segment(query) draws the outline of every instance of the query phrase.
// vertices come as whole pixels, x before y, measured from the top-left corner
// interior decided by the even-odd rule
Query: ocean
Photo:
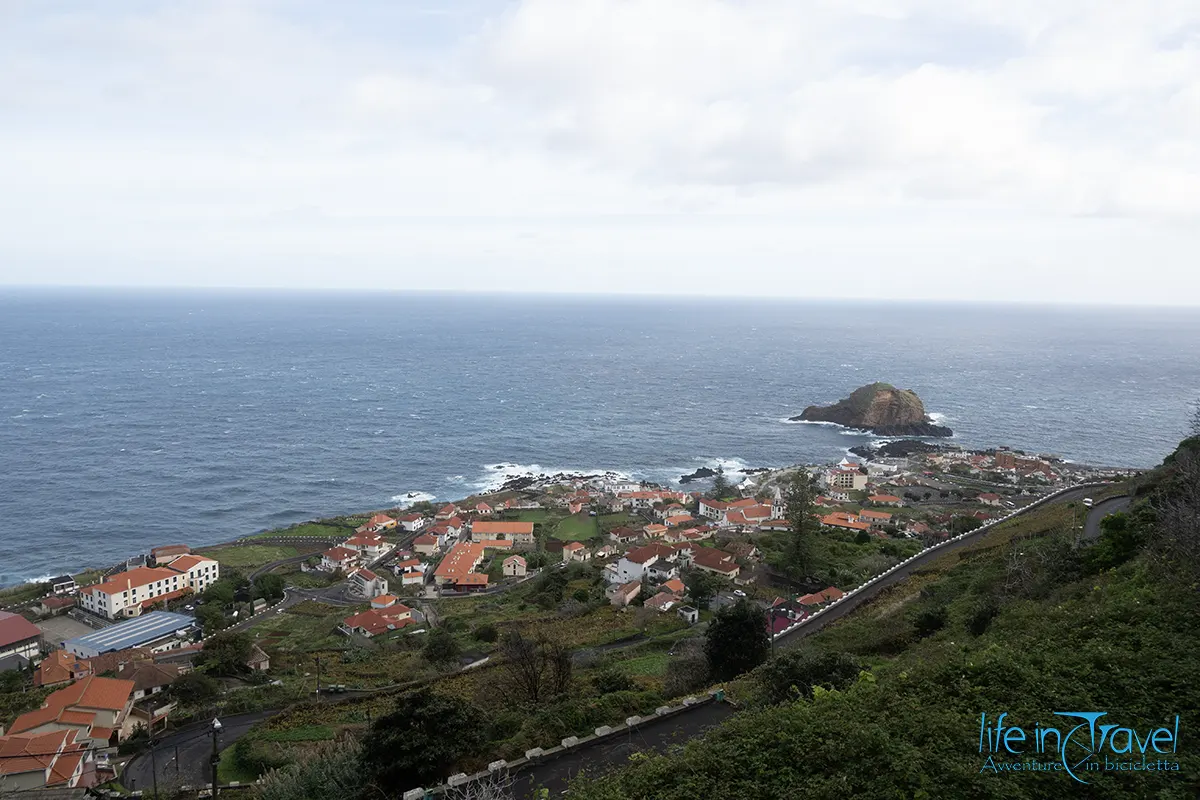
[[[667,484],[703,465],[743,468],[838,460],[849,447],[873,438],[834,427],[785,422],[809,404],[832,402],[877,379],[913,389],[964,446],[1009,445],[1100,465],[1146,467],[1159,463],[1184,433],[1190,405],[1200,394],[1200,316],[1196,310],[509,295],[3,289],[0,300],[0,585],[112,563],[161,543],[213,543],[318,516],[393,506],[410,497],[453,500],[527,471],[617,471]]]

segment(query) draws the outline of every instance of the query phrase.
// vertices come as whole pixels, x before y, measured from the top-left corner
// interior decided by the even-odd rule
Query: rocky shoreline
[[[809,406],[798,416],[790,417],[789,421],[824,422],[837,424],[849,429],[866,431],[879,436],[898,437],[930,437],[945,438],[953,435],[953,431],[948,427],[935,424],[918,396],[910,390],[901,390],[887,383],[875,383],[858,388],[849,396],[830,406]]]

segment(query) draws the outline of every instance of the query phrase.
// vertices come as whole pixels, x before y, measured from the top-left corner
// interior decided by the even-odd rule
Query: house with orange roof
[[[796,601],[802,605],[809,607],[823,605],[840,599],[844,596],[844,592],[832,586],[818,592],[802,596]]]
[[[606,578],[611,583],[626,583],[630,581],[639,581],[653,567],[661,562],[664,567],[657,572],[665,573],[675,566],[677,555],[675,549],[662,543],[653,543],[642,547],[631,549],[617,562],[605,568]],[[674,576],[666,575],[668,579]]]
[[[0,790],[18,792],[58,788],[89,788],[96,783],[95,764],[87,741],[80,738],[77,730],[65,729],[46,732],[0,736]]]
[[[420,513],[410,513],[402,516],[397,520],[400,527],[407,532],[417,532],[425,528],[431,521]]]
[[[573,541],[564,545],[562,553],[564,562],[571,562],[573,561],[584,562],[590,559],[590,554],[582,543],[577,541]]]
[[[138,616],[146,609],[189,592],[201,592],[219,578],[219,563],[213,558],[189,554],[176,557],[165,567],[140,567],[117,574],[100,583],[82,588],[79,595],[82,607],[86,610],[109,619]]]
[[[385,578],[366,568],[361,568],[356,570],[349,575],[349,587],[351,595],[366,599],[388,593],[388,582]]]
[[[902,504],[902,498],[893,495],[885,494],[876,494],[868,496],[868,501],[874,505],[899,506]]]
[[[523,549],[536,545],[533,522],[477,520],[471,524],[471,542],[481,542],[487,540],[498,540],[509,541],[512,545]]]
[[[847,530],[860,531],[865,531],[870,529],[870,523],[859,521],[856,515],[845,512],[835,512],[821,518],[821,522],[824,526]]]
[[[359,562],[359,553],[355,550],[341,546],[337,546],[325,551],[322,555],[321,568],[326,571],[340,571],[345,572],[353,568]]]
[[[385,608],[374,608],[345,618],[339,628],[346,634],[356,634],[369,638],[404,628],[414,623],[411,609],[401,603],[395,603]]]
[[[177,544],[173,545],[159,546],[151,549],[150,554],[154,562],[155,566],[161,566],[169,563],[176,558],[183,555],[187,555],[191,553],[190,547],[185,544]]]
[[[859,510],[857,517],[860,522],[865,522],[874,527],[880,527],[891,522],[892,518],[892,514],[868,509]]]
[[[683,514],[679,514],[668,516],[664,518],[664,524],[670,528],[679,528],[697,524],[697,520],[689,514],[685,512]]]
[[[659,588],[665,591],[668,591],[681,597],[686,594],[686,588],[684,582],[678,578],[673,578],[663,583]]]
[[[440,550],[443,540],[437,535],[433,533],[427,533],[415,538],[413,542],[413,550],[422,555],[434,555]]]
[[[460,542],[453,547],[442,559],[434,570],[434,580],[440,586],[457,585],[468,575],[472,573],[485,557],[485,547],[484,543],[468,542]]]
[[[495,513],[495,509],[488,503],[481,501],[473,509],[476,514],[480,516],[490,516]]]
[[[39,709],[20,715],[9,728],[9,734],[33,734],[69,730],[76,731],[81,741],[87,741],[98,747],[105,747],[112,743],[121,741],[132,732],[132,722],[129,717],[133,702],[134,682],[129,680],[89,676],[80,681],[49,694]]]
[[[661,613],[666,613],[682,602],[680,597],[669,591],[660,591],[645,601],[643,605],[647,608],[651,608]]]
[[[502,568],[503,574],[507,577],[524,577],[527,573],[527,563],[524,557],[517,555],[513,555],[504,559],[502,563]]]
[[[667,526],[659,523],[653,523],[643,526],[643,532],[646,537],[652,539],[661,538],[668,530]]]
[[[635,580],[622,584],[614,584],[607,589],[606,593],[612,605],[621,608],[628,606],[634,600],[640,595],[642,588],[642,584],[640,580]]]
[[[383,609],[392,607],[398,602],[398,598],[389,594],[384,594],[376,597],[371,600],[371,608],[376,609]]]
[[[441,522],[446,528],[449,533],[453,536],[458,536],[467,526],[466,521],[461,517],[455,514]]]
[[[13,656],[33,660],[41,651],[42,631],[19,614],[4,611],[0,610],[0,658],[7,658]]]
[[[447,504],[437,511],[434,517],[435,521],[444,521],[456,516],[459,512],[458,508],[453,504]]]
[[[978,502],[988,505],[998,507],[1002,507],[1002,499],[999,494],[991,493],[982,493],[978,495]]]
[[[397,520],[385,514],[380,513],[374,515],[368,520],[366,524],[369,530],[379,532],[392,529],[397,526]]]
[[[385,555],[393,549],[393,545],[386,541],[379,533],[360,533],[343,542],[341,546],[347,549],[356,551],[360,560],[368,563],[376,560]]]
[[[687,559],[691,566],[732,580],[738,576],[740,569],[733,554],[710,547],[697,547],[690,550],[690,555]]]
[[[87,677],[94,673],[90,661],[81,658],[66,650],[55,650],[42,660],[33,676],[33,682],[36,687],[51,687],[67,684]]]

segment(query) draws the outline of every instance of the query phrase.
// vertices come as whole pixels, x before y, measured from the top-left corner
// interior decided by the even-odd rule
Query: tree
[[[237,588],[233,580],[222,576],[203,591],[202,598],[205,604],[214,604],[222,608],[234,602]]]
[[[710,600],[718,593],[722,585],[718,577],[704,570],[698,569],[693,569],[684,574],[684,581],[689,596],[697,608],[704,610],[708,608]]]
[[[248,670],[247,663],[252,655],[253,643],[248,634],[235,632],[222,632],[216,634],[207,640],[197,659],[200,665],[208,667],[210,672],[220,675],[240,675]]]
[[[983,524],[981,520],[972,516],[959,515],[953,518],[950,525],[950,532],[955,535],[966,533],[980,528]]]
[[[788,571],[795,577],[805,577],[812,569],[814,544],[818,523],[813,511],[813,489],[811,479],[807,471],[799,468],[794,475],[787,490],[785,508],[785,516],[791,527],[791,533],[785,558]]]
[[[220,605],[216,603],[206,603],[196,608],[195,617],[200,622],[205,636],[215,633],[228,626],[228,621]]]
[[[392,712],[375,721],[363,743],[361,757],[363,772],[386,796],[399,796],[402,792],[420,786],[433,786],[443,781],[459,761],[477,753],[483,744],[483,712],[461,699],[438,694],[427,687],[400,696]]]
[[[479,641],[492,643],[498,639],[498,631],[495,625],[491,623],[485,623],[476,627],[473,632],[473,637]]]
[[[354,739],[344,742],[319,746],[312,751],[307,751],[304,758],[281,769],[271,771],[264,776],[255,793],[259,800],[342,800],[358,796],[363,784],[361,749]]]
[[[262,598],[270,602],[283,599],[285,588],[284,578],[278,574],[268,573],[257,577],[253,583],[253,597]]]
[[[765,617],[762,611],[745,600],[740,601],[718,612],[706,632],[705,653],[711,673],[718,680],[729,680],[756,667],[766,659],[770,650],[770,644]]]
[[[564,693],[569,689],[572,678],[572,666],[571,651],[562,642],[543,633],[531,638],[523,636],[520,632],[511,632],[503,639],[500,649],[501,660],[499,687],[500,692],[514,705],[521,704],[537,705]]]
[[[423,650],[424,657],[431,663],[441,666],[448,664],[457,660],[461,651],[459,644],[451,632],[443,625],[430,631],[427,635]]]
[[[813,696],[815,686],[840,690],[853,682],[862,670],[862,666],[852,654],[841,652],[822,652],[804,648],[784,652],[774,657],[756,671],[755,681],[764,702],[774,704]]]
[[[718,468],[717,472],[714,478],[711,492],[715,499],[721,500],[732,495],[732,486],[729,481],[725,476],[722,468]]]
[[[172,696],[180,702],[193,705],[198,705],[212,701],[219,695],[219,683],[210,676],[202,672],[193,671],[180,676],[173,681],[170,688]]]
[[[592,683],[597,694],[602,695],[625,691],[634,691],[639,687],[631,678],[614,667],[610,666],[602,669],[593,674]]]

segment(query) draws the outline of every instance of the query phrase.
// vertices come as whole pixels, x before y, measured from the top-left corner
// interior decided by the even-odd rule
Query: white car
[[[740,598],[744,598],[748,595],[742,590],[738,589],[739,590],[734,590],[733,594]]]
[[[1083,498],[1082,504],[1086,507],[1091,507],[1095,504],[1092,498]]]

